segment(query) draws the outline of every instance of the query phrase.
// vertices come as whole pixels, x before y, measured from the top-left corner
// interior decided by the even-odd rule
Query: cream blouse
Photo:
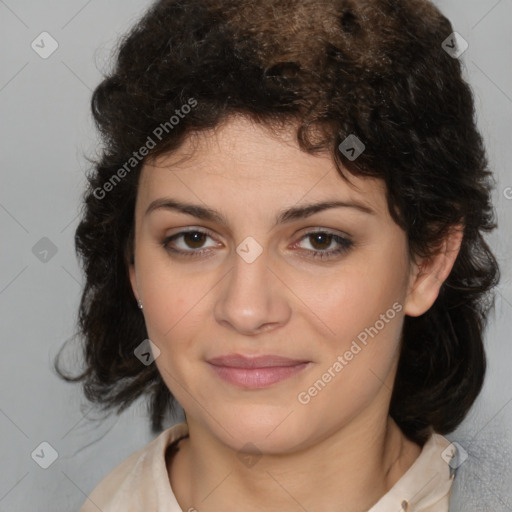
[[[132,454],[108,474],[98,485],[89,496],[79,512],[165,512],[183,512],[178,503],[170,485],[166,462],[166,452],[169,446],[189,434],[187,423],[180,423],[161,433],[158,437],[141,449]],[[396,483],[368,512],[449,512],[449,500],[454,474],[445,460],[447,451],[451,454],[450,441],[435,432],[424,445],[418,458]]]

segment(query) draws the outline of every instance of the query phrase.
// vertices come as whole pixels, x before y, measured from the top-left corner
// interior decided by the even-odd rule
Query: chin
[[[292,412],[293,408],[270,407],[263,405],[253,405],[245,407],[233,407],[214,416],[222,419],[221,424],[206,418],[207,426],[220,441],[237,451],[242,449],[250,451],[250,445],[254,445],[257,451],[264,453],[273,454],[292,452],[306,442],[307,432],[304,427],[307,423],[306,418],[301,418],[297,411]]]

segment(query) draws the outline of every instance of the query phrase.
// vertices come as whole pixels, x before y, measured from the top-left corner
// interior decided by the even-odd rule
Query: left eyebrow
[[[334,208],[351,208],[367,214],[374,215],[376,212],[367,206],[357,202],[327,201],[325,202],[315,203],[303,206],[290,208],[281,212],[277,217],[276,224],[289,222],[295,220],[306,218],[321,211]]]
[[[276,218],[275,225],[306,218],[324,210],[336,208],[351,208],[367,214],[374,215],[375,211],[363,204],[356,202],[332,201],[325,201],[323,202],[289,208],[280,212]],[[195,204],[181,202],[170,198],[162,198],[154,200],[149,206],[144,214],[145,217],[152,212],[159,209],[172,210],[193,216],[200,219],[220,223],[228,227],[229,223],[225,217],[217,211],[210,208]]]

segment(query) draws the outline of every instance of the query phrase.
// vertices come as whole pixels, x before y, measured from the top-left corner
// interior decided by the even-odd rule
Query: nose
[[[287,288],[279,276],[278,268],[271,268],[267,252],[263,251],[254,261],[246,260],[237,253],[234,257],[234,266],[222,282],[220,292],[214,308],[214,314],[218,323],[245,335],[254,335],[281,327],[287,323],[291,315],[291,309],[286,292]]]

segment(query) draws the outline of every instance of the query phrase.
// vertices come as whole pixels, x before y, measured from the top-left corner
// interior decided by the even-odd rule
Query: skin
[[[388,414],[404,316],[422,314],[432,306],[460,248],[462,229],[452,231],[435,258],[413,261],[409,258],[406,233],[392,221],[385,200],[385,185],[381,180],[351,177],[349,184],[341,178],[328,154],[311,155],[301,151],[294,139],[294,126],[275,134],[239,115],[213,130],[189,136],[177,152],[145,164],[141,173],[135,213],[135,264],[129,267],[134,296],[141,300],[149,337],[161,352],[155,362],[166,384],[184,409],[190,433],[168,465],[170,483],[182,510],[215,511],[247,511],[276,510],[365,511],[390,489],[418,457],[422,447],[407,439]],[[308,368],[285,380],[262,389],[243,389],[219,379],[205,360],[230,353],[249,354],[273,354],[310,361]],[[349,347],[358,334],[374,324],[395,302],[403,307],[308,404],[299,403],[298,394],[310,388]],[[372,209],[372,214],[348,207],[329,208],[306,218],[275,225],[275,218],[281,210],[327,200],[354,202]],[[228,225],[163,208],[144,214],[154,200],[166,197],[215,209],[227,219]],[[349,238],[354,244],[339,255],[323,260],[311,257],[312,251],[329,251],[340,247],[334,238],[320,241],[306,234],[319,230]],[[207,251],[198,257],[177,256],[163,247],[163,239],[190,228],[209,231],[211,236],[175,239],[170,245],[186,251]],[[235,248],[250,235],[264,250],[251,264],[238,255]],[[242,463],[239,453],[262,455],[253,466]]]

